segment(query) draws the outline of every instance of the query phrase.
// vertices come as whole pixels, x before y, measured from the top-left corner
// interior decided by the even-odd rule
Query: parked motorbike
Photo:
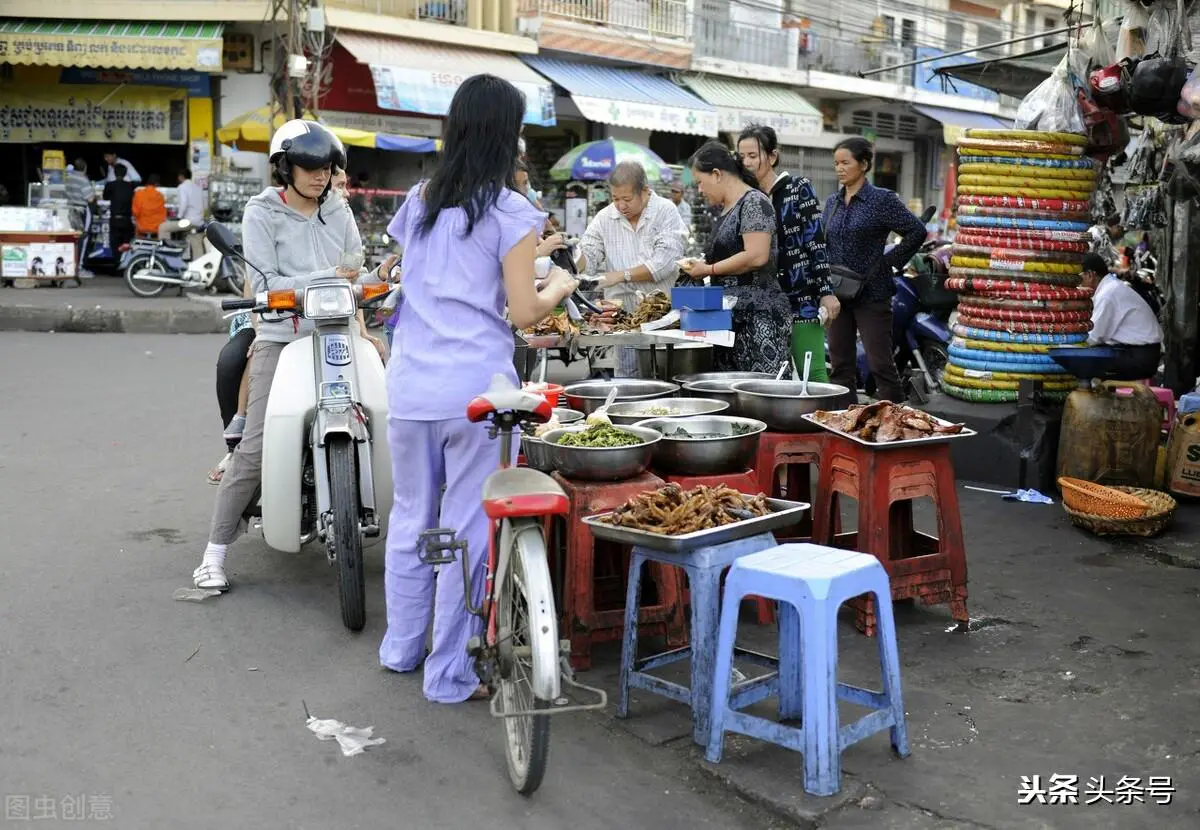
[[[374,347],[358,335],[355,314],[401,288],[384,283],[361,285],[333,277],[315,280],[302,290],[265,290],[253,298],[223,300],[222,309],[272,315],[301,316],[316,323],[312,335],[290,343],[282,350],[266,409],[258,506],[246,519],[259,515],[266,544],[279,551],[297,552],[310,541],[321,540],[330,564],[337,566],[342,620],[349,630],[360,631],[365,625],[365,588],[362,549],[385,539],[392,490],[391,461],[385,438],[387,403],[383,363]],[[229,228],[215,222],[207,227],[207,241],[225,257],[238,259],[262,275],[241,253]]]
[[[124,274],[127,285],[135,295],[148,298],[156,296],[169,286],[177,287],[181,296],[185,289],[202,289],[212,293],[222,290],[239,295],[243,293],[244,274],[235,257],[222,254],[209,239],[205,239],[205,254],[189,262],[187,256],[190,249],[187,241],[169,241],[136,238],[123,250],[119,268]],[[183,220],[179,225],[190,234],[204,233],[204,228]]]

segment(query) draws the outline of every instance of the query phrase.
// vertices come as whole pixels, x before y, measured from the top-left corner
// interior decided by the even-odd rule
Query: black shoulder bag
[[[829,269],[830,282],[835,295],[840,302],[854,302],[859,298],[866,284],[866,279],[854,270],[845,266],[830,264]],[[830,230],[834,218],[842,207],[843,201],[840,193],[835,196],[834,206],[827,223],[826,234]]]

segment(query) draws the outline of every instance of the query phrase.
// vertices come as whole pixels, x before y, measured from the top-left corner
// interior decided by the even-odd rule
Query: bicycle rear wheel
[[[552,707],[552,698],[545,690],[558,688],[557,631],[544,539],[539,528],[518,526],[512,533],[511,554],[507,570],[496,590],[498,639],[507,665],[501,671],[499,690],[504,711],[525,713],[504,719],[506,757],[511,783],[520,794],[529,796],[539,788],[545,773],[549,748],[550,716],[532,713]]]

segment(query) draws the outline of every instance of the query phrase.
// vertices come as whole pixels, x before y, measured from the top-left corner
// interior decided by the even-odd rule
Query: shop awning
[[[270,131],[267,126],[270,119],[270,106],[264,106],[234,118],[216,131],[219,142],[240,151],[265,153],[269,151]],[[432,153],[440,150],[441,140],[364,131],[330,126],[331,131],[347,146],[370,148],[391,151],[417,153]],[[275,117],[276,129],[288,119],[281,115]],[[311,114],[306,113],[304,118],[314,120]]]
[[[467,78],[477,74],[491,74],[512,82],[527,97],[525,123],[546,126],[555,125],[554,92],[551,84],[511,54],[340,31],[336,39],[357,61],[370,67],[379,107],[385,110],[443,116],[447,113],[452,98],[459,85]]]
[[[1054,58],[1066,50],[1066,42],[1046,48],[1009,57],[938,67],[934,74],[947,78],[959,80],[1016,98],[1023,98],[1051,74],[1056,63]]]
[[[717,110],[713,105],[667,79],[638,70],[604,66],[540,57],[524,57],[526,63],[567,91],[585,118],[595,122],[656,131],[705,136],[716,136],[718,132]]]
[[[914,105],[914,110],[923,115],[946,126],[956,127],[964,129],[1012,129],[1012,121],[987,114],[944,108]]]
[[[108,22],[11,18],[0,20],[0,63],[96,68],[197,70],[207,72],[221,72],[224,23],[119,21]]]
[[[684,84],[717,109],[719,130],[737,134],[749,124],[758,124],[773,127],[782,145],[797,146],[822,133],[824,120],[820,111],[790,87],[721,78],[705,75],[684,77]]]

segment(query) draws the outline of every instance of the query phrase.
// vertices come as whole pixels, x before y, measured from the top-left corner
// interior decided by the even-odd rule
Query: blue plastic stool
[[[678,553],[655,550],[638,546],[632,551],[628,581],[617,707],[617,717],[628,717],[629,689],[636,688],[690,705],[692,711],[693,737],[696,744],[704,746],[709,742],[713,668],[716,653],[721,574],[740,557],[775,548],[778,543],[772,534],[766,533],[754,537]],[[640,606],[641,573],[646,562],[656,562],[684,568],[689,579],[691,612],[690,645],[641,659],[637,658],[637,610]],[[741,708],[778,693],[777,673],[773,673],[738,684],[733,691],[734,702]],[[691,658],[691,678],[689,688],[646,673],[650,670]],[[738,655],[746,661],[774,668],[778,661],[772,657],[738,649]],[[725,696],[729,695],[728,681],[730,672],[728,666],[725,670]],[[726,608],[736,619],[738,602]]]
[[[712,763],[720,762],[725,731],[740,733],[803,753],[804,790],[812,795],[827,796],[840,791],[841,751],[875,733],[889,728],[893,748],[901,758],[909,755],[895,627],[888,575],[875,556],[809,544],[787,544],[741,558],[732,567],[727,578],[713,686],[711,725],[705,758]],[[738,601],[749,594],[779,601],[779,719],[801,719],[802,727],[792,727],[739,712],[745,706],[730,698],[729,677],[734,660]],[[883,691],[879,693],[837,682],[837,613],[841,603],[867,592],[875,596]],[[838,699],[876,710],[850,725],[839,725]]]

